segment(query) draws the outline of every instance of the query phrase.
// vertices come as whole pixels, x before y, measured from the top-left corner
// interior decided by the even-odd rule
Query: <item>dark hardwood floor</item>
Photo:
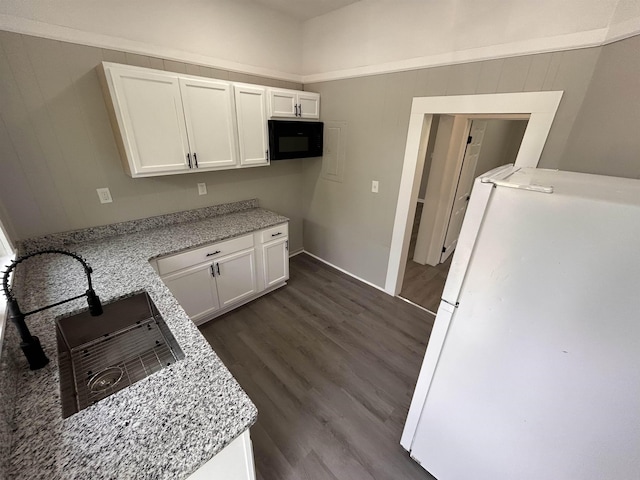
[[[341,480],[434,479],[415,462],[399,444],[402,430],[434,319],[432,315],[364,284],[302,253],[291,259],[288,285],[201,327],[201,331],[256,405],[259,412],[257,423],[251,429],[258,480]]]
[[[418,230],[422,213],[423,203],[418,203],[415,216],[407,261],[400,296],[417,304],[433,312],[437,312],[452,259],[452,255],[444,262],[435,267],[428,265],[422,265],[412,260],[414,254]]]

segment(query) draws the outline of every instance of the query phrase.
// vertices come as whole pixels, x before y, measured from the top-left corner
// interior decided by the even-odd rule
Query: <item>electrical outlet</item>
[[[201,195],[205,195],[207,194],[207,190],[206,183],[199,183],[197,184],[198,190],[198,194]]]
[[[378,193],[379,189],[379,183],[377,180],[373,180],[372,182],[371,191],[374,193]]]
[[[112,203],[112,199],[109,188],[98,188],[97,191],[98,196],[101,204]]]

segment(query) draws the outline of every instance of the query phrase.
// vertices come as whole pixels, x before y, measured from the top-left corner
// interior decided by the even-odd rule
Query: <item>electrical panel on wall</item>
[[[322,172],[321,174],[324,179],[341,183],[343,182],[346,157],[347,123],[343,122],[327,121],[324,125],[324,150],[322,160]]]

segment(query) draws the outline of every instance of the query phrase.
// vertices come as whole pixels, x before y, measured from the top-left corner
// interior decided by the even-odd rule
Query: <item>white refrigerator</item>
[[[507,166],[494,170],[476,180],[401,439],[402,446],[437,480],[567,480],[640,479],[640,180]]]

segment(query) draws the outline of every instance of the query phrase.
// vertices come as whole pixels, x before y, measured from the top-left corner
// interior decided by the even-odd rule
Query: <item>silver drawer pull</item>
[[[282,232],[278,232],[273,234],[270,236],[274,237],[282,234]]]
[[[222,252],[219,250],[216,251],[211,253],[207,253],[206,255],[207,257],[216,255]]]

